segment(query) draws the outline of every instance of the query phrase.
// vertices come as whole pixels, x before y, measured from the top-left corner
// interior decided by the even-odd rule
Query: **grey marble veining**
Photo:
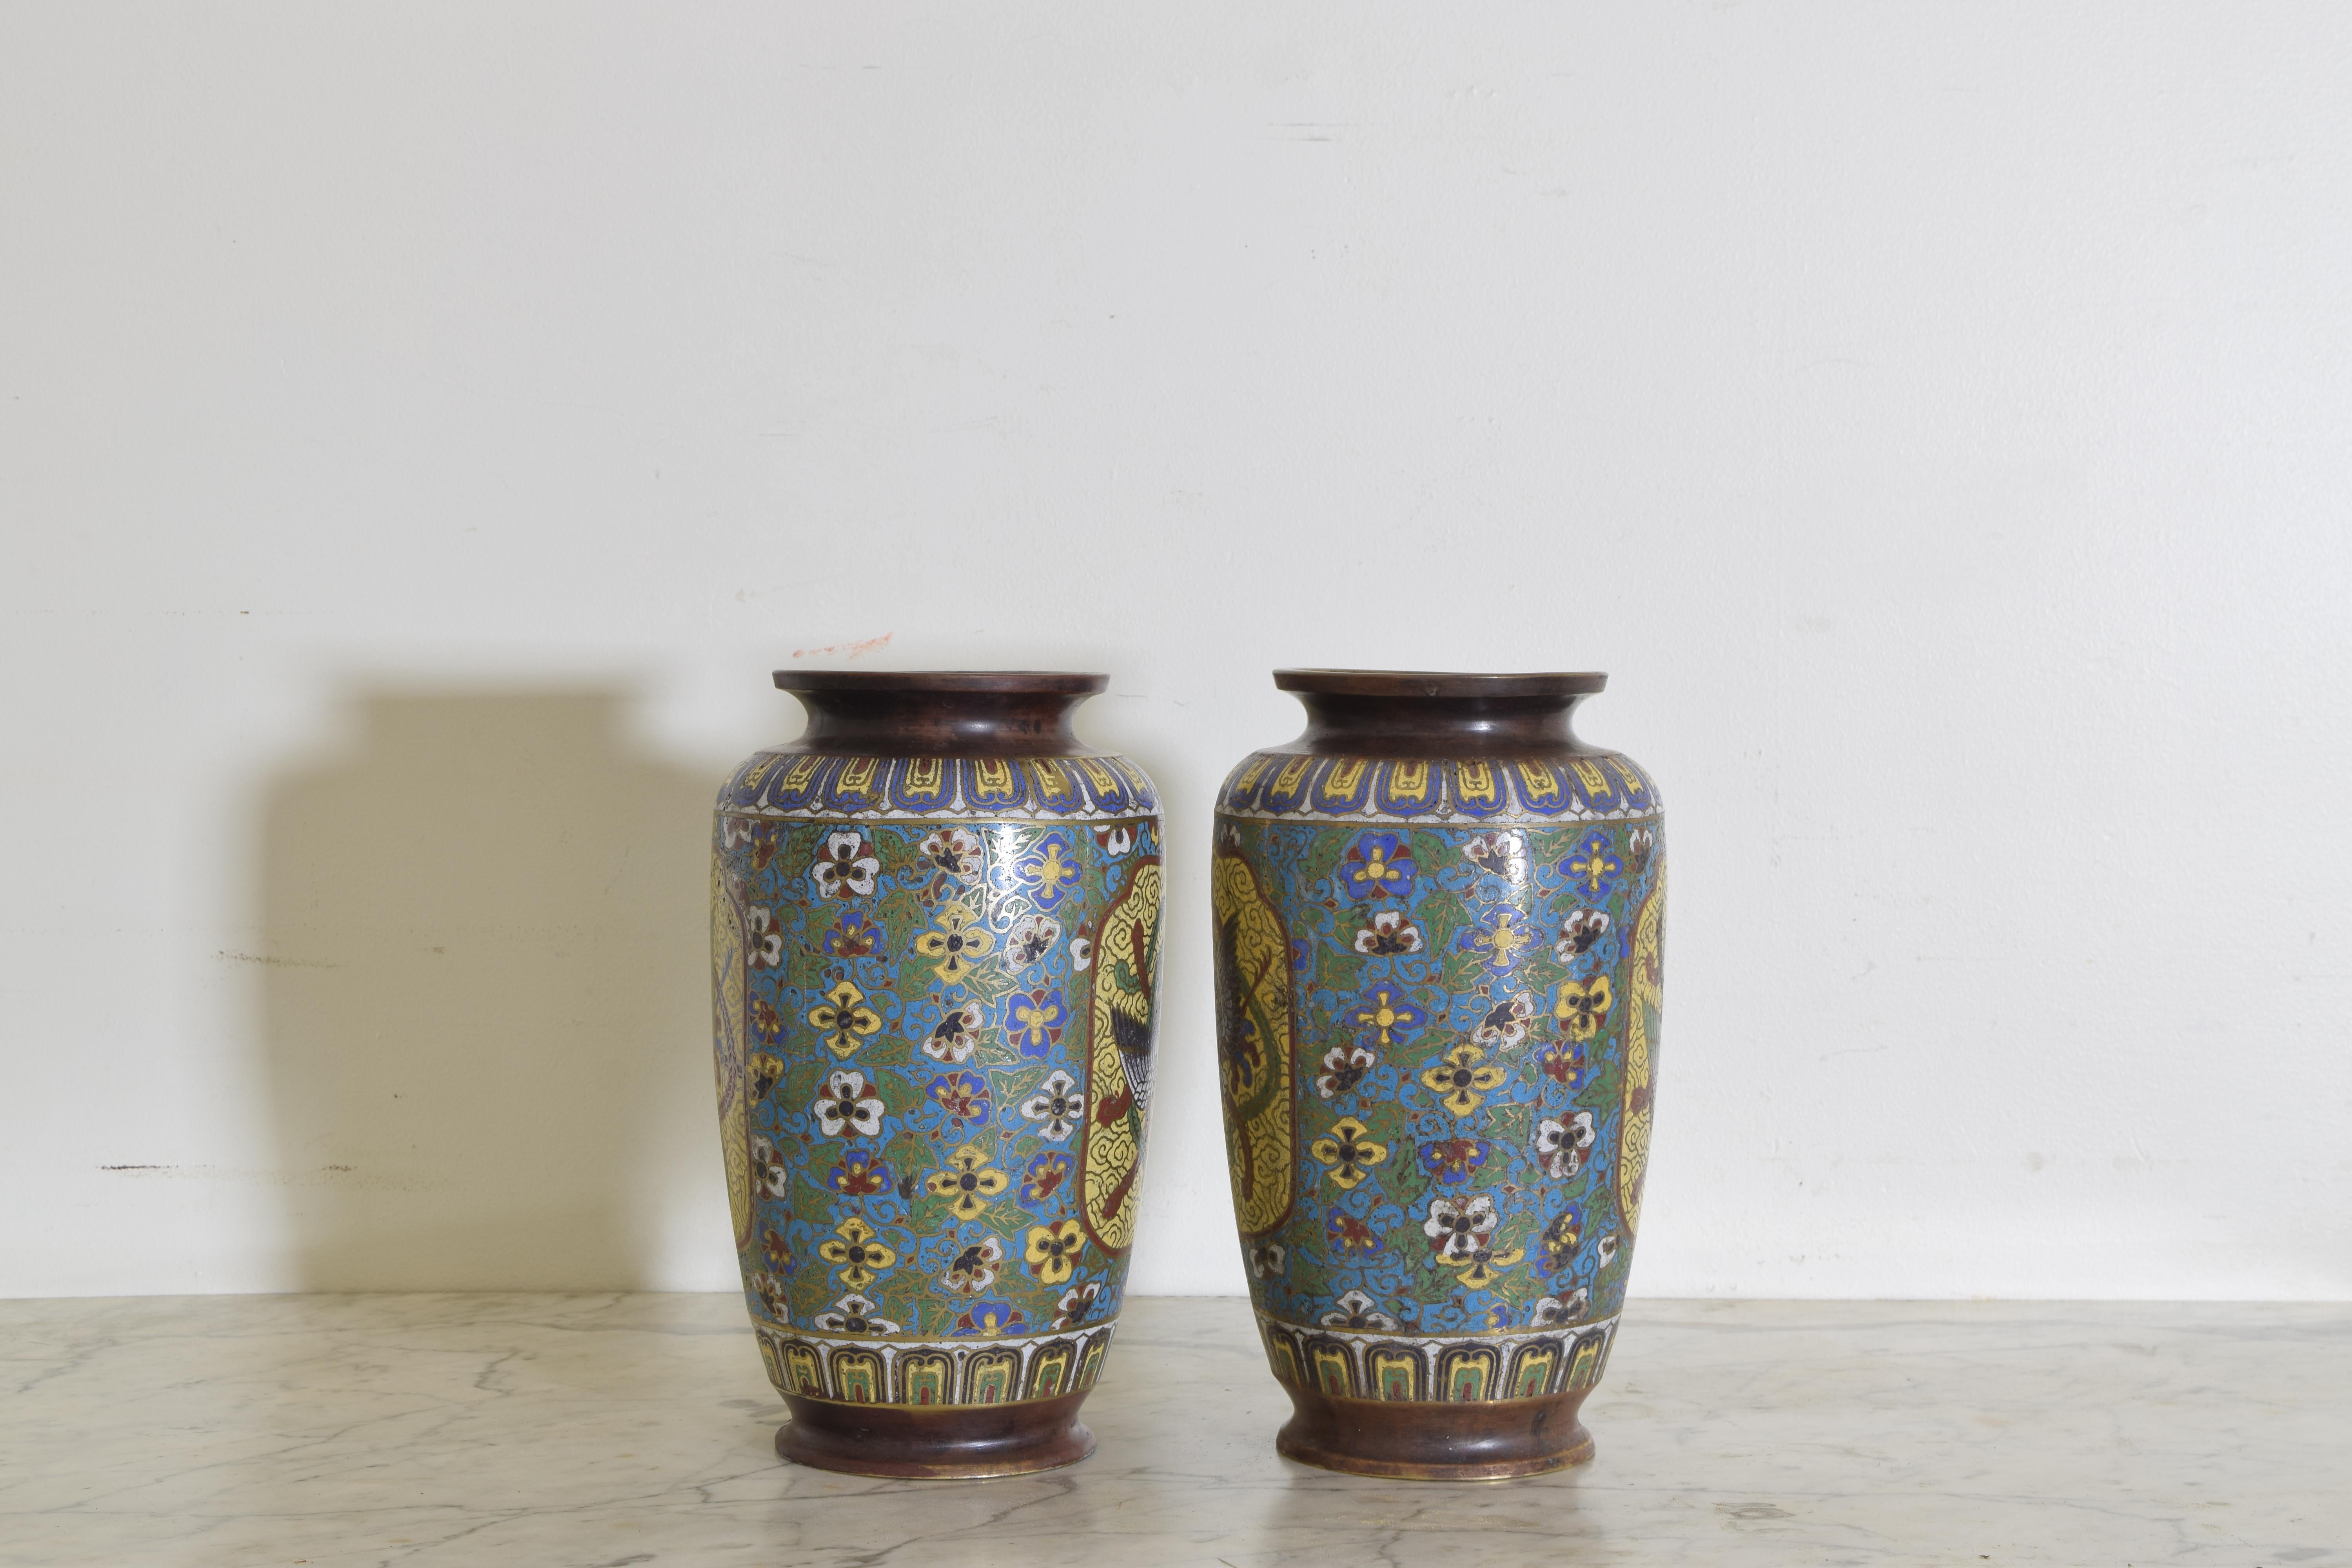
[[[430,1295],[0,1302],[0,1564],[620,1568],[622,1564],[1057,1565],[1504,1564],[2189,1564],[2284,1568],[2352,1562],[2352,1306],[1632,1302],[1605,1381],[1586,1409],[1600,1458],[1570,1474],[1484,1487],[1391,1483],[1338,1477],[1279,1460],[1269,1440],[1287,1405],[1265,1373],[1241,1300],[1134,1300],[1087,1414],[1101,1447],[1085,1465],[1042,1477],[979,1483],[879,1483],[785,1466],[769,1446],[782,1407],[766,1385],[735,1297]]]

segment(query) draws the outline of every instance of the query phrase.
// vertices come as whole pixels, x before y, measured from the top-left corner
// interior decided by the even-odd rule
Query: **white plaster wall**
[[[734,759],[798,725],[766,672],[782,662],[1102,668],[1115,678],[1083,725],[1160,779],[1176,859],[1162,1076],[1135,1289],[1239,1291],[1213,1094],[1202,861],[1213,787],[1238,754],[1296,728],[1277,663],[1612,671],[1584,725],[1664,782],[1675,868],[1661,1118],[1636,1288],[1657,1295],[2331,1297],[2352,1291],[2345,595],[2352,584],[2352,11],[2323,5],[10,5],[0,16],[0,1292],[44,1294],[415,1286],[724,1287],[730,1269],[702,1040],[701,804]]]

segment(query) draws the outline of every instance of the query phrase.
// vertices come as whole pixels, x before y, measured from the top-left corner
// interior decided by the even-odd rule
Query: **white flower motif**
[[[941,1021],[922,1039],[921,1047],[928,1056],[945,1062],[961,1063],[971,1056],[979,1041],[983,1019],[982,1010],[978,1003],[968,1003],[959,1008],[947,1011]]]
[[[1050,952],[1062,934],[1062,928],[1058,921],[1041,913],[1031,913],[1015,923],[1008,938],[1007,956],[1015,967],[1024,968],[1038,962]]]
[[[871,1137],[878,1134],[885,1107],[877,1089],[868,1085],[863,1072],[836,1070],[829,1075],[824,1087],[812,1106],[824,1136],[838,1136],[847,1128],[859,1136]]]
[[[1082,936],[1072,938],[1068,946],[1074,971],[1084,972],[1090,967],[1093,952],[1093,943],[1090,939]]]
[[[1435,1249],[1447,1261],[1467,1261],[1484,1247],[1500,1223],[1490,1194],[1479,1194],[1459,1201],[1444,1197],[1432,1199],[1423,1230]]]
[[[770,909],[761,906],[751,906],[747,912],[751,936],[749,957],[752,966],[772,967],[780,964],[782,953],[782,937],[780,924]]]
[[[1575,1322],[1585,1314],[1589,1307],[1589,1290],[1580,1287],[1567,1297],[1547,1296],[1538,1300],[1532,1308],[1529,1322],[1531,1327],[1549,1327]]]
[[[997,1278],[997,1267],[1004,1258],[1004,1248],[999,1238],[990,1235],[979,1242],[962,1248],[950,1263],[941,1279],[941,1284],[951,1292],[978,1295],[985,1291]]]
[[[1395,1330],[1399,1325],[1394,1317],[1377,1310],[1375,1301],[1360,1289],[1351,1289],[1336,1300],[1335,1310],[1323,1313],[1318,1320],[1322,1326],[1336,1328],[1387,1331]]]
[[[1067,1290],[1058,1299],[1056,1314],[1051,1326],[1056,1331],[1066,1331],[1080,1327],[1097,1309],[1100,1301],[1102,1287],[1098,1282],[1090,1282]]]
[[[1514,1047],[1526,1038],[1535,1013],[1533,998],[1526,994],[1519,994],[1493,1004],[1485,1013],[1471,1037],[1475,1043],[1489,1048]]]
[[[1604,910],[1588,909],[1575,911],[1563,922],[1561,939],[1554,944],[1555,953],[1561,963],[1572,965],[1594,949],[1610,928],[1610,918]]]
[[[1359,953],[1380,956],[1418,953],[1424,946],[1422,931],[1399,910],[1383,910],[1373,914],[1368,925],[1357,932],[1352,948]]]
[[[1123,856],[1132,848],[1134,841],[1133,830],[1124,826],[1107,826],[1094,829],[1094,836],[1109,858],[1116,858]]]
[[[869,849],[862,833],[853,830],[829,833],[823,852],[813,861],[809,874],[821,897],[833,898],[872,895],[881,861]]]
[[[1056,1069],[1044,1080],[1039,1092],[1020,1104],[1019,1109],[1024,1117],[1043,1122],[1039,1135],[1049,1141],[1057,1142],[1067,1139],[1083,1119],[1086,1103],[1075,1079],[1066,1071]]]
[[[1462,847],[1465,857],[1482,870],[1515,883],[1527,879],[1528,857],[1523,839],[1517,833],[1498,831],[1472,837]]]
[[[1360,1045],[1339,1045],[1328,1051],[1323,1061],[1324,1070],[1316,1077],[1315,1085],[1319,1095],[1328,1100],[1352,1090],[1376,1065],[1376,1058],[1369,1048]]]
[[[1253,1246],[1247,1249],[1247,1262],[1253,1276],[1261,1279],[1278,1277],[1284,1273],[1287,1251],[1282,1243],[1271,1242]]]
[[[1576,1175],[1582,1168],[1587,1152],[1594,1143],[1596,1135],[1591,1110],[1578,1110],[1567,1121],[1547,1119],[1539,1121],[1533,1145],[1541,1168],[1557,1179]]]
[[[784,1197],[789,1189],[789,1173],[773,1143],[764,1135],[751,1137],[749,1147],[752,1180],[755,1186],[772,1196]]]
[[[935,872],[959,879],[971,877],[980,868],[982,843],[972,832],[962,828],[951,828],[930,834],[922,842],[919,853]]]
[[[1613,1233],[1601,1237],[1596,1245],[1599,1268],[1604,1269],[1611,1266],[1618,1251],[1619,1240]]]
[[[873,1335],[897,1333],[898,1324],[875,1315],[878,1310],[878,1303],[853,1291],[840,1299],[833,1310],[817,1314],[814,1325],[825,1331],[856,1335]]]

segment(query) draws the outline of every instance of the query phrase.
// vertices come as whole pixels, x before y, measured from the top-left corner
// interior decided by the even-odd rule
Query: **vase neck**
[[[1571,724],[1571,710],[1583,699],[1390,699],[1301,695],[1308,723],[1298,742],[1311,752],[1373,756],[1446,756],[1528,755],[1580,750]]]
[[[795,749],[826,753],[1008,757],[1087,754],[1091,751],[1075,734],[1072,721],[1076,707],[1108,683],[1104,676],[1055,672],[857,672],[780,670],[774,673],[775,685],[797,697],[807,710],[809,723]]]
[[[1572,729],[1571,711],[1587,697],[1602,689],[1605,676],[1579,673],[1496,675],[1339,670],[1282,670],[1276,673],[1276,685],[1297,696],[1307,710],[1307,728],[1294,745],[1308,752],[1377,756],[1481,756],[1533,755],[1584,750]]]

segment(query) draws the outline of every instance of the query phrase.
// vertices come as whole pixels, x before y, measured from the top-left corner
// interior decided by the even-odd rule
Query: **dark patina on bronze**
[[[849,1404],[785,1394],[793,1419],[778,1428],[774,1445],[780,1456],[802,1465],[854,1474],[911,1479],[993,1479],[1055,1468],[1081,1461],[1093,1451],[1097,1439],[1077,1418],[1086,1393],[1000,1405],[931,1408]]]
[[[1573,733],[1570,717],[1581,700],[1602,691],[1608,677],[1600,671],[1495,674],[1293,668],[1274,671],[1275,686],[1297,697],[1307,714],[1307,728],[1296,741],[1266,751],[1289,753],[1447,757],[1571,755],[1591,752]]]
[[[1399,1479],[1466,1481],[1511,1479],[1573,1467],[1594,1458],[1594,1441],[1577,1415],[1591,1389],[1582,1389],[1538,1398],[1472,1404],[1409,1403],[1336,1397],[1285,1384],[1296,1413],[1276,1436],[1276,1451],[1287,1458],[1340,1472]]]
[[[781,669],[773,672],[774,686],[799,698],[809,713],[808,730],[781,752],[887,756],[1067,756],[1095,754],[1074,733],[1072,713],[1080,701],[1107,689],[1106,674],[1045,671],[836,671]]]

